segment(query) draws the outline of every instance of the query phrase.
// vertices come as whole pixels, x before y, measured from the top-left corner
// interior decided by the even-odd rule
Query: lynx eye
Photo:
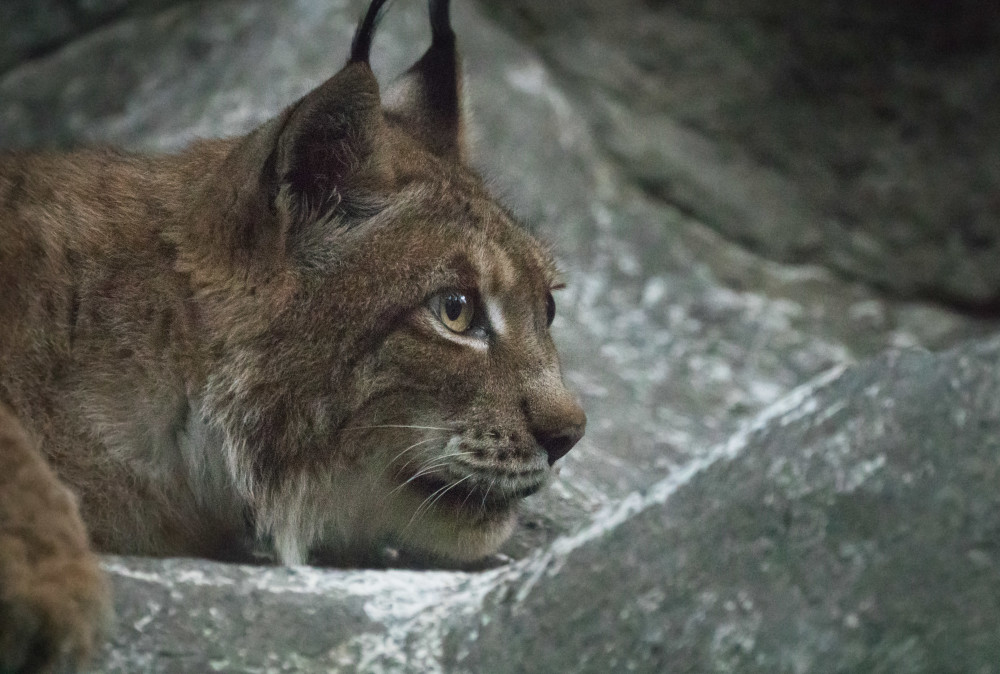
[[[434,298],[432,309],[445,326],[455,333],[464,333],[470,328],[474,317],[474,304],[472,298],[460,291],[448,291]]]
[[[546,313],[547,325],[550,326],[552,325],[555,315],[556,311],[556,307],[554,298],[551,292],[548,292],[546,300]]]

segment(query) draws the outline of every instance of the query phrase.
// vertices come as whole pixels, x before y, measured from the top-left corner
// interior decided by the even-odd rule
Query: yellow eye
[[[449,291],[439,296],[436,309],[436,313],[445,326],[457,333],[463,333],[467,331],[472,323],[474,315],[474,304],[471,297],[457,291]]]

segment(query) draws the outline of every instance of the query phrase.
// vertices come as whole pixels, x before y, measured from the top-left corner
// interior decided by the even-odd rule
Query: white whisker
[[[400,452],[396,455],[387,463],[386,468],[387,468],[396,462],[402,455],[420,445],[437,440],[442,439],[439,437],[431,437],[417,442],[409,446]]]
[[[465,506],[469,499],[473,494],[475,490],[475,488],[474,488],[467,491],[467,494],[465,498],[462,502],[460,506],[460,509],[464,509]]]
[[[467,456],[472,454],[470,452],[462,451],[436,456],[429,460],[434,461],[462,456]],[[414,457],[412,457],[404,464],[398,469],[401,471],[412,462]]]
[[[443,495],[472,476],[468,475],[457,481],[440,488],[426,498],[417,508],[404,529],[404,532],[425,509],[429,512],[431,508]]]
[[[385,425],[357,426],[343,427],[345,428],[340,429],[344,431],[349,430],[363,430],[389,428],[428,430],[453,431],[455,428],[445,427],[424,426],[416,425],[399,425],[387,424]]]
[[[442,461],[438,463],[431,463],[424,466],[416,473],[404,482],[392,490],[388,495],[391,496],[414,480],[422,476],[433,472],[437,469],[448,465],[448,461]],[[431,461],[437,460],[437,457]]]
[[[426,504],[440,492],[449,488],[451,485],[444,485],[428,496],[418,505],[410,519],[404,527],[402,532],[405,532],[415,520],[423,507]]]
[[[428,505],[428,509],[431,507],[439,500],[449,491],[453,488],[472,477],[472,475],[467,475],[467,476],[453,483],[445,490],[441,493]]]
[[[481,511],[485,512],[486,508],[485,504],[489,494],[492,488],[496,482],[496,477],[492,478],[489,486],[485,493],[481,502]]]

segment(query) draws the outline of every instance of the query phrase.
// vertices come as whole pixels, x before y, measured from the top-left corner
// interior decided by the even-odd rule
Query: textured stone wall
[[[575,105],[596,126],[603,147],[620,161],[644,190],[691,213],[734,240],[777,260],[813,262],[901,295],[922,296],[994,314],[1000,305],[1000,162],[1000,69],[1000,5],[980,0],[958,2],[870,0],[820,2],[713,0],[709,2],[660,2],[650,1],[543,3],[539,2],[484,3],[490,12],[536,48],[564,80]]]
[[[0,5],[0,73],[22,62],[48,54],[75,38],[115,20],[131,15],[151,12],[184,0],[4,0]]]

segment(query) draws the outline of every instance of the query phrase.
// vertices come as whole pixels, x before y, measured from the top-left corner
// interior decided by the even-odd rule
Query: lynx
[[[494,552],[512,530],[519,501],[546,485],[552,467],[583,435],[586,415],[563,384],[550,330],[560,278],[547,250],[492,198],[467,161],[458,59],[447,0],[429,0],[432,44],[420,60],[382,93],[367,58],[384,2],[374,0],[358,25],[345,68],[283,112],[244,137],[200,142],[174,156],[136,156],[110,151],[5,155],[0,158],[0,670],[31,671],[78,663],[92,650],[109,598],[94,552],[251,561],[262,548],[283,564],[309,563],[319,551],[340,563],[357,563],[389,545],[438,560],[472,561]]]

